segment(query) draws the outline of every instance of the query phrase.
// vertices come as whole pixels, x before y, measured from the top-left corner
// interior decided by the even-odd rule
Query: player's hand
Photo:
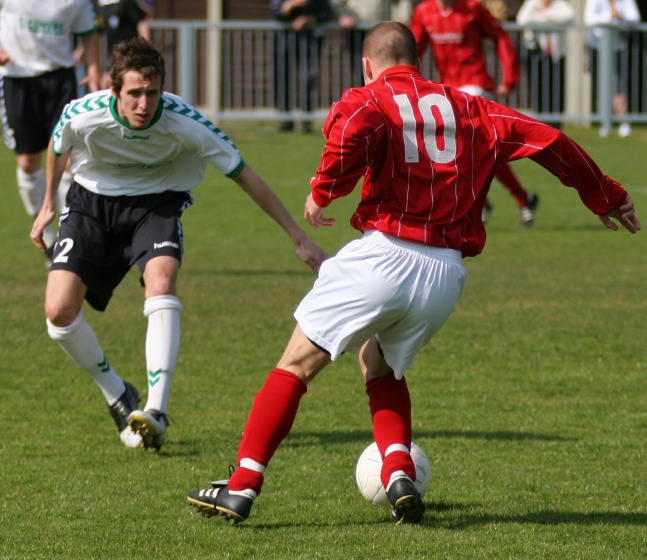
[[[507,84],[502,83],[497,86],[496,94],[500,96],[505,96],[509,93],[510,89]]]
[[[353,16],[349,15],[343,15],[338,19],[338,24],[344,29],[352,29],[357,24],[357,20]]]
[[[308,236],[304,235],[303,239],[300,239],[296,244],[296,251],[297,257],[311,268],[315,272],[317,273],[323,261],[330,257],[328,254]]]
[[[323,215],[323,208],[317,205],[314,201],[310,193],[306,199],[304,217],[309,224],[313,227],[330,227],[335,223],[335,219],[331,218],[325,218]]]
[[[625,200],[609,213],[604,215],[598,216],[606,228],[616,231],[618,230],[617,224],[610,219],[613,218],[631,233],[635,233],[641,229],[641,225],[635,214],[635,211],[633,201],[628,193]]]
[[[310,16],[303,15],[299,16],[292,20],[291,28],[296,31],[301,31],[305,27],[310,24],[314,24],[316,20]]]
[[[293,9],[306,6],[309,0],[286,0],[281,3],[280,11],[285,15],[289,14]]]
[[[30,233],[30,238],[37,248],[43,251],[47,249],[43,239],[43,232],[45,228],[53,222],[55,215],[55,209],[49,210],[43,206],[43,207],[35,219]]]
[[[89,91],[93,93],[99,91],[101,86],[101,81],[99,76],[95,75],[86,75],[80,82],[80,86],[86,86],[89,90]]]

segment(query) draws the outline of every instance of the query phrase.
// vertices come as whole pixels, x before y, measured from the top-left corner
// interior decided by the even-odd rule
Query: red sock
[[[242,436],[238,451],[237,462],[240,467],[242,459],[249,459],[266,467],[280,444],[289,433],[297,413],[300,401],[307,389],[305,384],[293,373],[277,368],[270,372],[264,384],[256,396]],[[229,481],[229,488],[233,490],[254,489],[259,495],[263,481],[263,473],[251,468],[241,467],[235,470]]]
[[[402,470],[415,481],[415,466],[409,453],[403,450],[391,452],[385,457],[385,453],[390,446],[400,444],[410,450],[412,433],[411,422],[411,403],[406,379],[396,380],[392,373],[382,378],[373,379],[366,384],[373,425],[373,435],[383,459],[381,478],[383,485],[387,486],[391,475],[394,471]]]
[[[528,193],[522,186],[509,165],[506,163],[497,168],[495,176],[511,194],[515,197],[517,205],[520,208],[528,201]]]

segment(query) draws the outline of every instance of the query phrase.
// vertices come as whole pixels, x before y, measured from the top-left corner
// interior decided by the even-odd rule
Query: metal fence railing
[[[216,24],[205,21],[153,20],[153,41],[162,46],[167,64],[167,88],[199,107],[208,116],[216,120],[236,119],[291,120],[322,119],[345,88],[360,85],[360,49],[362,32],[368,28],[359,26],[352,34],[332,24],[298,33],[281,24],[271,21],[227,21]],[[521,60],[522,77],[519,86],[502,102],[545,121],[598,123],[607,127],[616,122],[647,122],[647,25],[639,24],[622,30],[612,26],[603,27],[597,51],[586,47],[587,28],[582,25],[527,27],[506,23]],[[524,31],[563,33],[568,47],[564,59],[544,57],[524,41]],[[614,113],[614,95],[623,92],[627,101],[627,113],[622,117]],[[423,73],[433,79],[435,75],[433,61],[428,52],[422,63]],[[492,48],[488,52],[489,67],[496,77],[501,72]]]

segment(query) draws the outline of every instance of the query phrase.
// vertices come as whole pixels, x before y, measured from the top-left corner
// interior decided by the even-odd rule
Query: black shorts
[[[77,81],[74,68],[63,68],[34,77],[3,77],[0,92],[0,110],[7,119],[3,132],[6,145],[17,154],[34,154],[42,152],[47,148],[52,132],[58,121],[66,104],[78,96]]]
[[[66,209],[60,219],[58,239],[54,249],[50,270],[66,270],[76,273],[87,286],[86,301],[99,312],[105,310],[115,289],[136,262],[142,274],[148,261],[159,256],[171,256],[181,262],[183,251],[183,237],[181,215],[194,201],[191,192],[166,191],[162,193],[138,196],[104,196],[93,193],[73,182],[68,192]]]

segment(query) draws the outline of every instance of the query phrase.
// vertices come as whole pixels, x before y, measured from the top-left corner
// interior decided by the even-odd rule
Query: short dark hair
[[[418,61],[416,41],[410,29],[404,24],[394,21],[387,21],[376,25],[366,35],[363,45],[363,56],[373,58],[376,62],[385,67],[395,65],[404,64],[416,66]]]
[[[134,71],[139,72],[142,76],[148,80],[156,76],[160,76],[162,86],[164,85],[165,77],[165,64],[160,50],[148,40],[138,36],[132,39],[118,43],[114,46],[111,55],[112,63],[110,71],[111,86],[118,94],[123,86],[124,76],[128,71]]]

